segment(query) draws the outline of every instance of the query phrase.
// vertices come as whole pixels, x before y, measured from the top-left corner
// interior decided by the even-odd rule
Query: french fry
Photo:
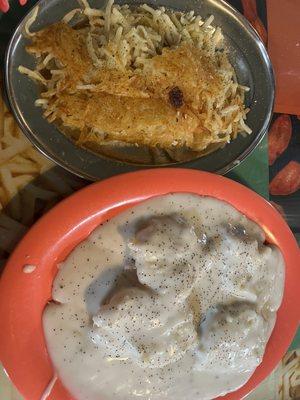
[[[35,219],[52,207],[61,198],[70,194],[75,190],[83,186],[84,181],[72,175],[58,167],[54,167],[54,164],[45,157],[37,152],[23,134],[14,119],[0,95],[0,267],[5,264],[8,255]]]
[[[20,153],[22,154],[19,154],[10,159],[9,163],[10,162],[17,163],[22,165],[31,166],[36,166],[37,164],[30,159],[26,158],[27,157],[23,154],[25,153]]]
[[[3,104],[4,116],[8,111],[9,113],[9,111],[5,102],[3,98],[2,101],[3,99]]]
[[[11,159],[13,157],[23,152],[32,146],[30,144],[29,142],[21,141],[16,141],[14,145],[1,150],[0,151],[0,166]]]
[[[12,138],[16,135],[16,129],[15,122],[11,114],[7,113],[4,116],[4,132],[3,139],[1,140],[5,141],[5,138],[9,137],[13,137]]]
[[[35,175],[36,174],[39,172],[39,168],[35,165],[33,163],[29,164],[13,163],[12,162],[5,165],[9,169],[12,174],[31,174]]]
[[[31,147],[27,149],[26,154],[28,157],[39,165],[42,171],[43,172],[48,169],[54,166],[52,162],[41,155]]]
[[[33,180],[34,180],[34,177],[31,175],[25,175],[25,174],[13,178],[14,183],[17,187],[19,191],[20,190],[22,189]]]
[[[0,189],[0,201],[3,205],[7,203],[7,196],[3,188],[1,186]]]
[[[24,135],[20,128],[19,127],[15,121],[15,126],[16,126],[15,130],[16,132],[16,136],[17,138],[21,138],[25,136]]]
[[[13,135],[13,131],[10,131],[6,130],[7,133],[3,136],[2,141],[6,146],[13,146],[18,145],[18,144],[23,142],[27,144],[31,147],[30,143],[24,136],[19,138],[14,137]],[[7,119],[8,118],[5,118],[5,122]]]
[[[0,151],[2,148],[1,140],[4,134],[4,102],[0,95]],[[0,85],[0,89],[1,91],[1,87]]]
[[[9,202],[8,204],[11,214],[14,219],[19,220],[21,215],[20,200],[17,187],[8,168],[4,167],[0,168],[0,176],[4,189],[7,194],[9,198]]]

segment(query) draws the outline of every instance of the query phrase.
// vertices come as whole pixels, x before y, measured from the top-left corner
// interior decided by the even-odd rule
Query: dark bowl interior
[[[248,115],[247,123],[253,130],[253,134],[239,137],[223,148],[203,157],[194,159],[188,162],[175,163],[171,165],[192,168],[224,174],[245,159],[259,143],[265,134],[272,115],[274,95],[274,81],[272,68],[264,46],[253,29],[240,13],[221,0],[189,0],[183,3],[179,0],[147,0],[148,4],[157,7],[162,5],[169,8],[186,11],[193,10],[204,18],[212,14],[215,18],[213,24],[221,27],[230,51],[230,57],[238,78],[239,83],[250,87],[250,91],[247,96],[246,103],[251,109]],[[34,105],[34,101],[39,95],[39,86],[34,82],[18,72],[18,66],[34,67],[35,62],[32,56],[28,55],[25,49],[28,40],[22,34],[28,14],[15,31],[8,48],[6,59],[6,89],[11,107],[23,131],[33,143],[47,156],[65,168],[78,175],[91,180],[98,180],[122,172],[132,171],[139,168],[159,166],[148,162],[143,165],[124,163],[104,157],[91,151],[77,146],[58,130],[56,126],[47,122],[42,116],[41,109]],[[39,14],[31,29],[38,30],[50,24],[58,21],[69,11],[79,6],[76,0],[41,0],[39,4]],[[127,154],[130,160],[139,160],[140,154],[145,149],[135,149],[132,154]],[[105,7],[105,0],[89,1],[94,8]],[[116,2],[120,4],[125,3],[135,5],[146,1],[121,0]],[[124,148],[125,153],[133,150]]]

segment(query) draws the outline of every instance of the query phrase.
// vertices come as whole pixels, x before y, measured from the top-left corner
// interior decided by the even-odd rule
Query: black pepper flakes
[[[171,104],[174,108],[179,108],[183,106],[184,102],[183,94],[180,88],[176,86],[177,87],[173,87],[169,92],[169,100]]]

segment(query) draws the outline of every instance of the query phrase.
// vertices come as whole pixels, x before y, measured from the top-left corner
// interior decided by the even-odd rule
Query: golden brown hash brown
[[[115,68],[107,67],[95,68],[87,48],[87,29],[76,30],[65,23],[61,22],[40,31],[32,37],[32,43],[27,50],[37,56],[52,55],[61,68],[56,72],[61,75],[54,92],[51,88],[41,93],[41,97],[48,101],[45,115],[51,120],[59,121],[64,126],[81,132],[79,141],[83,142],[92,135],[94,140],[115,140],[133,144],[155,146],[166,148],[185,146],[198,151],[204,149],[210,144],[224,141],[224,135],[212,135],[215,115],[209,118],[210,111],[207,106],[207,99],[217,97],[224,86],[232,77],[224,74],[220,69],[220,60],[232,69],[225,53],[218,58],[212,58],[191,43],[185,42],[173,48],[164,47],[161,53],[146,60],[142,68],[125,67]],[[237,106],[236,116],[244,109],[243,97],[238,95],[227,106]],[[233,114],[229,122],[234,137],[240,131],[239,119]],[[113,42],[108,44],[112,54],[118,55]]]

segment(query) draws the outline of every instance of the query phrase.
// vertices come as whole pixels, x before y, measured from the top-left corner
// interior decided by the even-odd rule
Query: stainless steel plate
[[[175,163],[170,165],[197,169],[224,174],[244,160],[260,142],[266,132],[272,115],[274,96],[274,80],[272,68],[265,48],[254,30],[244,17],[224,1],[220,0],[189,0],[184,3],[179,0],[147,0],[147,3],[155,7],[162,6],[183,11],[194,10],[196,14],[206,17],[212,14],[215,16],[214,24],[221,27],[230,50],[231,61],[235,69],[240,83],[251,88],[246,99],[247,104],[251,109],[248,115],[247,124],[252,128],[253,133],[244,137],[240,135],[237,139],[226,146],[206,156],[187,162]],[[119,162],[96,154],[86,149],[77,146],[59,131],[55,125],[48,123],[42,116],[41,109],[34,106],[34,101],[39,95],[39,86],[25,76],[20,74],[17,69],[20,64],[29,67],[34,67],[34,59],[26,52],[25,47],[28,41],[23,35],[24,24],[30,15],[30,12],[17,28],[11,40],[6,57],[6,89],[11,107],[23,131],[36,147],[48,157],[66,169],[82,177],[92,180],[99,180],[123,172],[133,171],[142,168],[155,167],[150,163],[143,165],[137,165]],[[31,29],[39,30],[50,24],[59,21],[69,11],[78,6],[77,0],[41,0],[39,4],[39,15]],[[105,0],[90,0],[91,6],[96,8],[105,7]],[[115,1],[120,4],[142,4],[146,1],[127,0]]]

